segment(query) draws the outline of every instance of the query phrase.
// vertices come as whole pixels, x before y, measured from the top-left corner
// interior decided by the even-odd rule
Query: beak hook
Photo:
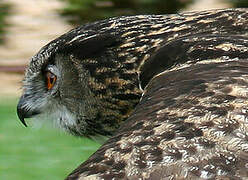
[[[17,109],[17,113],[18,117],[24,126],[27,127],[27,125],[25,121],[25,115],[24,117],[25,112],[24,114],[23,111],[19,106],[19,105],[18,103]]]

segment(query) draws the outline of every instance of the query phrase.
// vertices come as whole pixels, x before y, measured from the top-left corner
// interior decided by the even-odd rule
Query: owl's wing
[[[248,97],[248,46],[246,38],[234,36],[219,37],[215,40],[205,36],[199,39],[194,43],[194,38],[182,39],[165,46],[153,56],[147,65],[142,71],[141,78],[143,82],[153,76],[146,87],[141,100],[134,111],[115,136],[109,139],[101,148],[69,175],[67,179],[113,179],[186,179],[221,179],[225,178],[238,179],[248,177]],[[169,61],[172,56],[168,57],[168,52],[173,53],[173,46],[178,61],[183,62],[169,70],[161,71],[162,61]],[[190,40],[191,44],[186,45]]]

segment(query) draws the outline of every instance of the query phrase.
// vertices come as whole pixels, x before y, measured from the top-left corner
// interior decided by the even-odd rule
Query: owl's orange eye
[[[46,71],[46,85],[48,90],[52,89],[56,81],[56,79],[57,77],[52,73],[48,71],[47,73]]]

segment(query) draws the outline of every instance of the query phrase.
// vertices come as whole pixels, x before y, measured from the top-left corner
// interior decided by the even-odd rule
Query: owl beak
[[[27,125],[25,121],[25,118],[30,118],[35,115],[39,114],[39,112],[37,111],[31,110],[27,110],[29,109],[25,108],[24,104],[25,100],[25,96],[23,94],[20,99],[17,106],[17,113],[18,117],[24,126],[27,127]]]

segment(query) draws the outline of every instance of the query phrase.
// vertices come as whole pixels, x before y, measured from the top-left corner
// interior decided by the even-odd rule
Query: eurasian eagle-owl
[[[87,24],[72,30],[51,42],[40,50],[32,59],[26,71],[22,95],[17,108],[19,118],[26,125],[24,119],[46,114],[56,121],[59,126],[75,135],[93,138],[111,137],[100,149],[68,176],[68,179],[195,179],[248,179],[248,100],[247,96],[248,90],[248,11],[244,9],[227,9],[169,15],[153,15],[120,17]]]

